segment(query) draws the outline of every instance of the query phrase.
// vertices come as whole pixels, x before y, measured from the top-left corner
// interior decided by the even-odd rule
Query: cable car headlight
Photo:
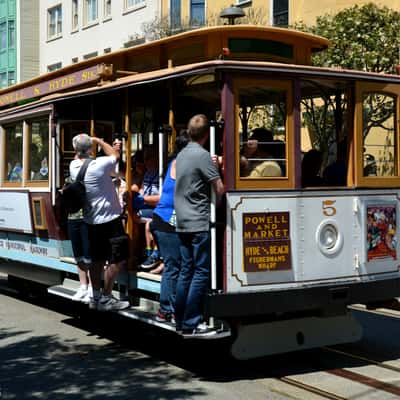
[[[316,233],[316,240],[319,248],[321,252],[327,255],[332,255],[336,253],[341,249],[343,241],[343,236],[339,230],[336,221],[328,220],[321,223],[318,227]]]

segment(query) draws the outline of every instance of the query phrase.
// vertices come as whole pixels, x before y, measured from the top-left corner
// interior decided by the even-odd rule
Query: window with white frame
[[[145,0],[124,0],[124,9],[127,10],[135,8],[141,6],[145,4]]]
[[[56,6],[49,9],[48,10],[48,39],[50,39],[61,35],[62,33],[62,5],[60,4]]]
[[[85,25],[88,25],[93,23],[97,21],[98,19],[98,0],[84,0],[84,19]]]
[[[273,26],[276,26],[287,27],[289,22],[289,9],[288,0],[273,0],[273,8],[272,12],[273,20]]]
[[[112,1],[110,0],[104,0],[104,18],[110,18],[111,16],[111,5]]]
[[[62,63],[60,62],[58,62],[47,66],[47,71],[50,72],[60,69],[62,67]]]
[[[204,25],[205,21],[205,0],[191,0],[190,5],[190,17],[191,25],[199,26]]]
[[[74,31],[78,29],[79,21],[79,1],[77,0],[72,0],[72,31]]]

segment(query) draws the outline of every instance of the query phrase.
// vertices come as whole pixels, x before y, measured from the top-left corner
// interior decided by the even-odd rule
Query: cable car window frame
[[[294,81],[290,79],[284,79],[277,81],[266,78],[241,78],[234,80],[234,108],[235,114],[234,119],[235,129],[234,127],[235,137],[235,189],[279,189],[294,188],[295,183],[294,162],[294,156],[295,134],[294,129],[295,125],[294,116],[294,104],[293,100],[294,86]],[[286,121],[285,125],[286,143],[285,149],[286,167],[286,175],[279,177],[264,177],[256,178],[242,177],[240,174],[240,137],[239,126],[240,128],[239,113],[240,106],[239,102],[240,90],[247,87],[254,87],[256,86],[286,91]]]
[[[400,141],[398,137],[400,133],[399,119],[400,113],[400,89],[399,85],[393,84],[382,84],[376,83],[356,82],[355,110],[354,117],[355,159],[354,165],[355,171],[355,187],[400,187]],[[395,169],[398,175],[381,177],[377,176],[364,176],[364,149],[363,126],[363,110],[364,94],[376,93],[389,96],[394,98],[395,104],[394,126],[395,130],[394,136],[395,140]]]

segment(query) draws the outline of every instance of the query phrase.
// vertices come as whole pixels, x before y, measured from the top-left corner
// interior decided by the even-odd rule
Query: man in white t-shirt
[[[95,158],[88,166],[84,180],[86,191],[86,203],[84,209],[84,220],[89,226],[89,239],[91,250],[92,265],[90,269],[90,274],[93,290],[93,296],[90,300],[88,307],[102,311],[125,309],[130,306],[129,301],[120,301],[114,298],[111,294],[115,279],[123,262],[128,258],[127,237],[123,228],[121,217],[121,206],[111,177],[119,158],[119,154],[111,145],[96,137],[91,137],[86,134],[81,134],[74,138],[77,153],[84,157],[91,152],[93,145],[99,145],[106,156]],[[100,292],[102,271],[107,261],[108,265],[104,272],[104,284],[103,293]]]

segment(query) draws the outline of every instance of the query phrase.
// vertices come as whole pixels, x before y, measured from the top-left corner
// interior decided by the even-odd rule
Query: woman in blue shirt
[[[176,284],[179,275],[180,265],[180,242],[178,234],[175,231],[175,220],[174,197],[176,170],[176,155],[189,143],[189,137],[186,131],[181,131],[175,140],[174,152],[166,172],[161,196],[157,206],[153,212],[153,218],[151,224],[151,229],[156,238],[159,250],[164,262],[164,268],[162,272],[160,295],[160,308],[155,319],[161,322],[174,322],[174,308]]]

